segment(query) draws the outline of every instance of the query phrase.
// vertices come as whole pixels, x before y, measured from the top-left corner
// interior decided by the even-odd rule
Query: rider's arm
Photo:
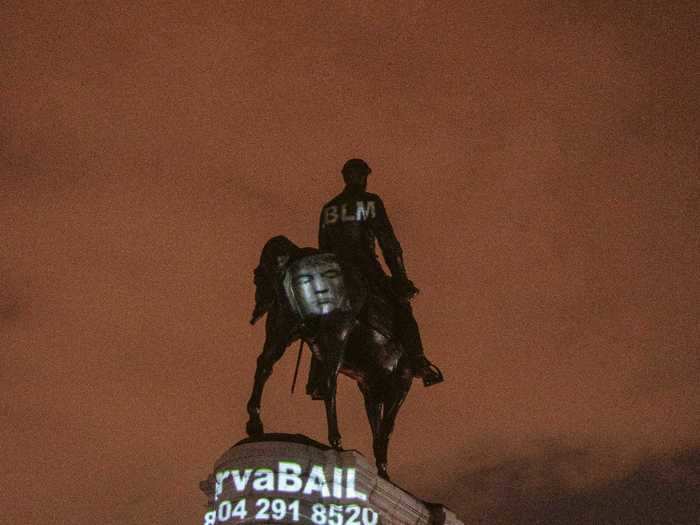
[[[406,279],[406,271],[404,266],[401,246],[395,234],[382,200],[377,196],[376,215],[371,222],[371,226],[380,246],[385,261],[393,277]]]
[[[377,213],[371,224],[376,237],[380,245],[386,263],[392,275],[395,285],[395,289],[403,299],[408,300],[417,294],[418,290],[413,283],[408,279],[404,263],[402,251],[400,244],[395,235],[382,201],[377,196]]]

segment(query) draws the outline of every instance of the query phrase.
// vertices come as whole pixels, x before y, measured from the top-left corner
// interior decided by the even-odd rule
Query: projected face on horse
[[[308,256],[292,264],[285,274],[284,287],[291,305],[302,319],[328,315],[334,312],[349,311],[350,307],[346,293],[345,280],[341,267],[332,254],[320,254]]]
[[[247,407],[249,418],[245,429],[249,435],[263,434],[263,426],[260,409],[264,384],[271,374],[274,365],[293,341],[300,338],[307,343],[316,357],[328,425],[328,442],[335,448],[342,447],[336,409],[337,376],[340,372],[356,381],[364,397],[365,407],[372,432],[374,453],[379,474],[387,478],[388,441],[394,427],[396,416],[411,386],[413,375],[409,360],[394,333],[392,302],[385,297],[373,297],[362,277],[345,267],[331,254],[308,248],[300,249],[284,237],[274,237],[265,246],[256,272],[257,300],[253,321],[267,312],[266,337],[262,354],[258,357],[254,385]],[[281,269],[277,262],[281,260],[288,261]]]

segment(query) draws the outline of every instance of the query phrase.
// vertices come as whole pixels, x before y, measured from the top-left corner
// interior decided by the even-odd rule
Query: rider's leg
[[[443,381],[442,373],[425,356],[422,342],[418,326],[413,314],[411,306],[408,301],[401,301],[397,310],[397,314],[396,318],[399,330],[399,338],[409,358],[414,371],[414,376],[422,378],[425,386],[430,386]]]

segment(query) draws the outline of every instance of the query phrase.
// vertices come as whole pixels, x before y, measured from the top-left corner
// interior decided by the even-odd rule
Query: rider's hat
[[[356,172],[360,173],[364,175],[368,175],[371,173],[371,169],[367,163],[363,160],[358,158],[354,158],[347,161],[342,167],[341,172],[344,176],[350,173]]]

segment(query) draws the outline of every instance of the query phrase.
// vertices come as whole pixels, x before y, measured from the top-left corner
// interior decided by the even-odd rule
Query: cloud
[[[544,525],[612,524],[627,525],[672,523],[677,525],[696,524],[700,511],[697,489],[700,483],[700,449],[692,449],[662,456],[649,457],[631,465],[625,465],[622,457],[603,454],[599,451],[568,448],[564,445],[549,443],[532,454],[510,456],[491,465],[471,468],[455,475],[443,485],[443,503],[452,508],[465,523],[486,523],[494,525],[513,525],[538,523]]]

